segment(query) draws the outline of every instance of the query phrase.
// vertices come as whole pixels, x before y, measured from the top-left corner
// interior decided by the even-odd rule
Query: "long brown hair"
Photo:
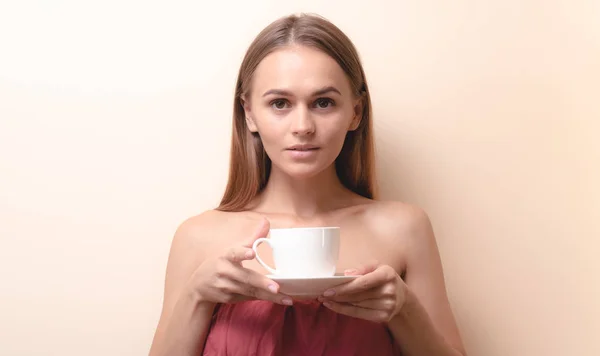
[[[224,211],[240,211],[246,209],[248,205],[266,186],[271,170],[271,162],[264,149],[259,135],[250,131],[247,127],[242,99],[248,95],[253,74],[261,60],[275,50],[293,44],[299,44],[318,49],[333,58],[345,72],[356,95],[363,97],[363,109],[362,118],[356,130],[347,133],[342,149],[335,162],[337,175],[344,186],[362,196],[373,199],[376,194],[375,189],[374,148],[371,117],[372,113],[370,96],[363,68],[356,50],[349,38],[336,26],[320,16],[303,14],[280,18],[261,31],[248,48],[239,70],[234,101],[232,136],[229,177],[225,192],[218,209]]]

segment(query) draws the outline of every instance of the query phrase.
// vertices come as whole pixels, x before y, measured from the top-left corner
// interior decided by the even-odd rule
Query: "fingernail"
[[[358,271],[355,269],[347,269],[349,270],[345,270],[345,275],[353,275],[357,273]]]
[[[323,295],[326,297],[330,297],[334,295],[335,293],[336,292],[332,290],[328,290],[326,291],[325,291]]]
[[[269,290],[274,293],[277,293],[277,287],[273,284],[269,284],[268,287]]]
[[[282,299],[282,303],[285,305],[291,306],[293,303],[292,299],[288,297],[286,297]]]
[[[331,308],[331,304],[328,302],[323,302],[323,305],[329,308],[330,306]]]
[[[254,251],[250,250],[246,252],[245,257],[248,258],[252,258],[253,256],[253,252]]]

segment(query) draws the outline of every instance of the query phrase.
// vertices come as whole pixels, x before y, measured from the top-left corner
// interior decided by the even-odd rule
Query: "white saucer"
[[[267,275],[266,277],[278,283],[280,287],[280,292],[290,296],[317,297],[323,294],[328,289],[348,282],[358,277],[359,276],[346,276],[342,274],[337,274],[333,276],[323,277],[290,277],[274,275]]]

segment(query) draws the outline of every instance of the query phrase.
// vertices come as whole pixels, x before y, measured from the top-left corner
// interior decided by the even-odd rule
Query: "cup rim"
[[[325,227],[301,227],[281,228],[274,228],[270,229],[270,231],[274,231],[291,230],[340,230],[340,227],[331,226],[327,226]]]

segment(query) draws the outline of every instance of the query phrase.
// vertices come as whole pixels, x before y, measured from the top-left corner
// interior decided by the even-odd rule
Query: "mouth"
[[[289,147],[285,150],[294,151],[312,151],[317,150],[320,148],[318,146],[310,145],[295,145],[290,147]]]

